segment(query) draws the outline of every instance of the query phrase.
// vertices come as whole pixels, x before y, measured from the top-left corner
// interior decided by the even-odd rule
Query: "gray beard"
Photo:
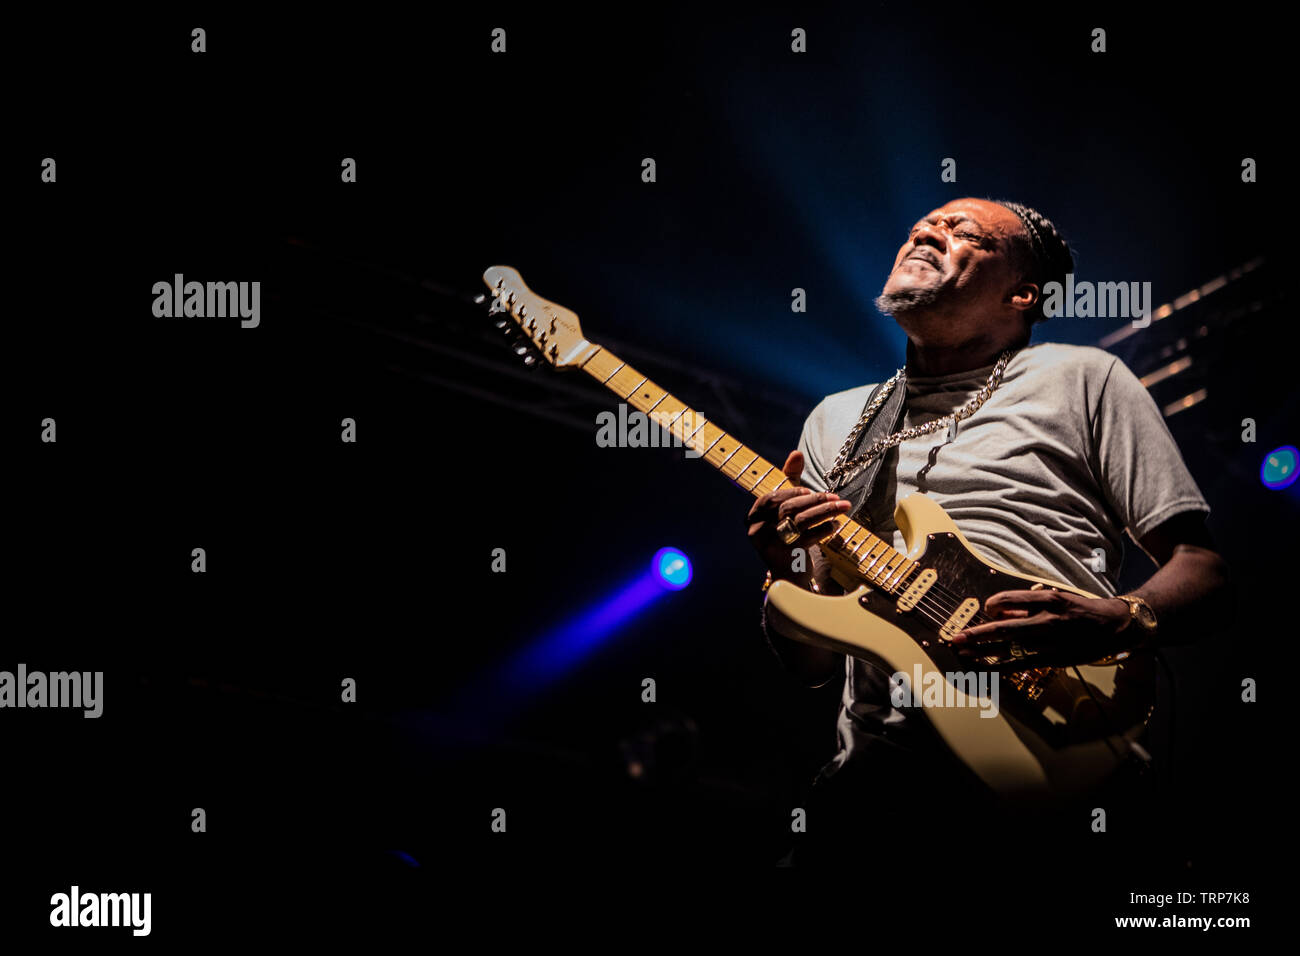
[[[881,295],[877,297],[874,304],[881,313],[894,316],[916,310],[930,308],[942,299],[945,289],[941,287],[931,287],[922,289],[915,288]]]

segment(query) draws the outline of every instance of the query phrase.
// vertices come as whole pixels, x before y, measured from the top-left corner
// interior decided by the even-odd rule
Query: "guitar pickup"
[[[931,587],[937,579],[937,572],[932,569],[924,569],[899,598],[896,605],[900,613],[913,609],[919,600]]]
[[[939,634],[945,640],[951,640],[973,617],[979,608],[979,601],[974,598],[967,598],[959,605],[957,609],[940,629]]]

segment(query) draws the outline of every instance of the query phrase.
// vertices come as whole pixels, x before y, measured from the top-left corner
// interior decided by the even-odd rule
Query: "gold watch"
[[[1130,613],[1130,623],[1135,622],[1148,636],[1154,634],[1157,629],[1157,621],[1155,613],[1147,602],[1141,597],[1131,594],[1123,594],[1115,596],[1129,605]]]

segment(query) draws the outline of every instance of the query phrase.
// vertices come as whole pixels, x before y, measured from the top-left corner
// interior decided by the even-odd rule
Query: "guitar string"
[[[936,613],[944,613],[944,623],[949,618],[957,611],[964,599],[946,589],[937,580],[917,602],[917,606],[928,599],[929,603],[936,608]],[[828,537],[835,539],[843,546],[847,546],[849,541],[858,534],[857,530],[852,531],[847,538],[843,537],[841,533],[849,522],[845,522]],[[976,623],[980,624],[989,622],[989,620],[984,614],[982,610],[977,610],[971,620]],[[947,606],[937,600],[940,595],[944,595],[954,603]],[[902,554],[877,536],[875,537],[890,550],[900,555]],[[879,584],[866,575],[861,575],[866,581],[879,587]],[[912,577],[910,573],[899,581],[899,585],[901,586]],[[859,530],[866,531],[869,536],[871,533],[869,529],[859,525]],[[862,547],[860,543],[858,547]],[[905,556],[903,560],[907,560]]]
[[[923,610],[928,607],[933,608],[936,614],[943,614],[941,618],[936,618],[932,615],[926,615],[937,623],[945,623],[957,609],[957,605],[945,608],[943,604],[926,599],[930,592],[928,591],[919,598],[915,606]],[[869,577],[864,575],[864,579],[884,591],[883,585]],[[913,576],[909,574],[898,582],[898,588],[905,587],[904,582],[911,580]],[[934,591],[937,584],[932,585],[930,591]],[[950,595],[954,600],[956,595]]]
[[[964,599],[951,592],[936,581],[917,602],[918,608],[924,602],[935,609],[937,613],[944,613],[944,622],[955,613]],[[981,611],[977,611],[972,620],[978,619],[978,623],[987,623],[989,619]],[[939,595],[947,596],[954,603],[947,605],[938,600]],[[904,586],[904,582],[911,580],[913,576],[909,575],[899,581],[899,587]],[[880,587],[879,583],[867,577],[867,581]]]
[[[957,596],[945,588],[938,586],[936,582],[926,594],[919,598],[915,607],[922,615],[940,628],[950,619],[954,607],[945,608],[941,602],[927,600],[933,591],[938,590],[957,601]],[[1074,670],[1077,678],[1092,699],[1112,735],[1114,731],[1106,710],[1096,698],[1092,690],[1075,665]],[[1105,743],[1117,760],[1122,759],[1107,736]],[[979,623],[985,623],[989,620],[981,611],[971,618]],[[981,658],[984,662],[989,663],[996,661],[996,655],[987,655]],[[898,582],[902,587],[906,582],[914,579],[914,575],[909,574]],[[932,612],[932,608],[938,608],[939,616]],[[1037,669],[1031,666],[1024,669],[1029,670]]]
[[[925,615],[941,626],[956,613],[962,600],[936,583],[927,592],[918,599],[915,607],[924,610],[929,610],[934,613]],[[977,611],[970,620],[979,624],[990,622],[987,617],[982,611]],[[930,597],[937,590],[943,595],[947,595],[955,604],[946,604],[939,600],[938,595]],[[868,583],[876,583],[867,578]]]
[[[926,609],[921,607],[919,600],[917,606],[921,611],[922,615],[928,619],[941,630],[951,615],[945,615],[937,616]],[[985,655],[982,659],[987,663],[991,663],[995,659],[995,655]]]
[[[918,604],[928,596],[933,593],[937,592],[936,597],[939,595],[945,595],[955,603],[946,608],[941,604],[939,604],[939,610],[946,611],[948,616],[956,612],[956,611],[964,599],[946,589],[943,585],[936,581],[921,599],[918,599]],[[838,531],[831,536],[837,539],[843,544],[847,544],[857,532],[855,531],[846,539],[840,536]],[[988,619],[984,616],[982,611],[977,611],[973,618],[980,618],[979,623],[987,623]],[[911,574],[900,580],[899,585],[911,579]],[[869,583],[877,583],[872,581],[870,577],[864,576]],[[901,553],[894,549],[890,548],[897,553]]]
[[[936,600],[928,600],[930,591],[917,600],[915,607],[923,616],[933,623],[940,631],[956,610],[955,606],[946,607]],[[981,612],[977,612],[971,619],[977,623],[988,623],[988,618]],[[938,588],[954,600],[958,600],[956,596],[944,588]],[[995,660],[995,655],[987,655],[982,658],[986,663]],[[900,580],[899,584],[912,579],[912,574]],[[869,583],[876,583],[867,578]],[[932,591],[936,588],[932,586],[930,590]]]

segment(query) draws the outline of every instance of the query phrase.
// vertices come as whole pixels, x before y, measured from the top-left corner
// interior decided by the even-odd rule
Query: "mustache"
[[[938,270],[942,270],[941,262],[936,254],[931,251],[925,250],[917,250],[903,258],[902,263],[912,259],[920,259],[930,264]]]

